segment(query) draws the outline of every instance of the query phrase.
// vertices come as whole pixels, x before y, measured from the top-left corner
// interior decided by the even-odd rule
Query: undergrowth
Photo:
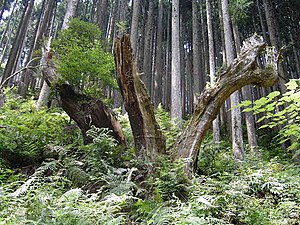
[[[62,225],[127,224],[157,225],[162,224],[203,224],[298,225],[300,220],[300,176],[300,168],[281,152],[276,149],[263,149],[247,150],[244,162],[234,162],[229,144],[224,141],[218,146],[214,145],[209,135],[203,144],[195,177],[189,180],[185,175],[183,162],[179,161],[174,162],[166,157],[159,157],[153,167],[150,175],[143,170],[143,163],[133,158],[132,147],[128,149],[119,148],[107,129],[92,128],[88,133],[94,140],[90,145],[83,146],[76,131],[64,135],[64,131],[69,125],[68,119],[62,112],[45,110],[38,113],[34,111],[32,100],[10,99],[1,111],[1,127],[2,143],[0,153],[6,152],[9,144],[15,141],[18,145],[10,148],[16,158],[25,156],[36,164],[31,173],[24,174],[20,168],[11,167],[7,157],[1,157],[0,166],[0,224],[58,224]],[[168,115],[160,108],[158,112],[159,121],[170,146],[174,140],[178,128],[172,124]],[[125,126],[126,136],[131,137],[127,116],[122,116],[122,125]],[[24,123],[30,126],[35,130],[22,133],[22,129],[18,130]],[[45,155],[43,164],[38,164],[36,159],[39,154]],[[24,143],[30,142],[35,139],[33,149],[38,149],[36,153]],[[9,133],[10,129],[17,133]],[[48,122],[47,126],[42,124]]]

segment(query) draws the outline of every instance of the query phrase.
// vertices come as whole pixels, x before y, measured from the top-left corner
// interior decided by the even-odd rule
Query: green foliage
[[[282,126],[277,137],[281,143],[285,143],[287,141],[291,141],[292,145],[288,149],[292,151],[299,148],[300,144],[300,118],[299,114],[300,110],[300,80],[291,80],[286,84],[287,88],[287,92],[280,96],[280,92],[276,91],[272,92],[267,96],[262,98],[255,101],[252,107],[244,109],[244,112],[252,112],[255,114],[263,114],[258,121],[259,122],[266,120],[270,122],[261,126],[260,129],[265,128],[273,128],[277,126]],[[244,102],[239,105],[242,106],[248,106],[251,104],[248,102]],[[299,152],[296,152],[296,155],[299,155]]]
[[[181,130],[171,118],[169,113],[164,110],[161,104],[159,104],[155,113],[157,121],[158,122],[162,132],[166,139],[166,146],[167,148],[171,147],[181,131]]]
[[[172,162],[165,158],[160,158],[161,162],[157,164],[160,166],[156,168],[154,174],[150,179],[150,182],[152,186],[154,194],[154,198],[158,201],[164,201],[169,200],[174,198],[178,198],[183,200],[187,198],[189,180],[186,176],[184,170],[184,163],[180,160]]]
[[[0,156],[10,164],[17,166],[25,166],[39,162],[48,157],[53,157],[49,153],[49,145],[72,144],[77,144],[80,140],[78,130],[67,130],[69,123],[69,117],[64,113],[55,109],[47,111],[45,109],[38,111],[35,110],[35,102],[32,100],[25,100],[14,96],[10,93],[6,93],[7,97],[7,100],[5,104],[0,110]]]
[[[252,1],[254,0],[234,0],[230,1],[229,9],[230,11],[231,17],[233,17],[236,22],[241,23],[245,21],[249,16],[249,12],[254,2]]]
[[[225,172],[231,173],[232,172],[236,169],[237,165],[235,160],[233,154],[228,154],[228,152],[231,152],[231,148],[230,143],[227,143],[223,141],[222,140],[220,144],[214,144],[212,134],[209,134],[202,143],[201,148],[198,159],[197,166],[197,173],[200,175],[210,175],[217,174]]]
[[[105,86],[116,87],[116,83],[112,75],[114,68],[114,62],[113,55],[104,51],[100,38],[102,34],[96,25],[81,21],[77,19],[72,19],[69,24],[69,28],[61,32],[57,40],[53,41],[54,50],[57,56],[56,59],[57,70],[60,75],[62,80],[59,82],[67,82],[72,85],[78,90],[85,94],[93,96],[101,97],[101,91]]]

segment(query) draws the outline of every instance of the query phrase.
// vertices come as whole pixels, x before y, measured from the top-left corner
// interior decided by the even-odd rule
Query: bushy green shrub
[[[156,110],[155,114],[157,121],[158,122],[162,132],[166,139],[166,146],[167,148],[171,147],[174,143],[176,139],[181,131],[180,127],[173,121],[172,120],[169,113],[163,109],[162,105],[160,103]]]
[[[105,52],[101,42],[101,32],[96,25],[82,21],[78,19],[72,19],[69,24],[69,28],[60,32],[58,39],[53,42],[54,52],[55,50],[57,71],[61,76],[61,82],[66,82],[74,86],[76,90],[88,95],[98,97],[102,97],[102,91],[105,86],[117,87],[115,79],[113,78],[114,62],[113,56],[111,53]]]
[[[44,158],[52,157],[49,150],[49,145],[65,145],[72,144],[76,145],[80,140],[80,135],[77,129],[72,129],[68,130],[69,124],[69,117],[64,113],[56,109],[47,110],[45,109],[38,111],[35,110],[35,102],[32,100],[25,100],[15,96],[13,94],[7,93],[7,100],[4,106],[0,110],[0,157],[9,163],[15,166],[24,166],[36,163],[41,163]]]

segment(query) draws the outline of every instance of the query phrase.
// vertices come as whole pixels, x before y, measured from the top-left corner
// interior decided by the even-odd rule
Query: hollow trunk
[[[134,138],[137,157],[142,160],[153,162],[158,153],[165,153],[165,142],[154,115],[154,108],[149,95],[144,85],[141,80],[137,70],[137,66],[131,48],[129,36],[124,35],[122,38],[117,40],[115,44],[115,56],[117,71],[117,78],[124,102],[125,108],[128,113]]]

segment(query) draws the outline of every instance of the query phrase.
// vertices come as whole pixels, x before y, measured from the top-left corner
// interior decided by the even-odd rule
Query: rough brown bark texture
[[[92,142],[92,139],[85,133],[90,129],[92,125],[99,128],[109,128],[112,132],[112,134],[115,138],[121,144],[125,144],[125,138],[122,132],[120,123],[116,119],[112,112],[101,100],[94,98],[89,97],[75,92],[71,86],[67,84],[63,84],[57,86],[61,99],[61,105],[64,110],[77,124],[81,130],[83,135],[84,143],[87,144]]]
[[[254,84],[267,87],[268,86],[272,86],[276,81],[278,77],[277,74],[277,57],[274,50],[266,51],[268,52],[266,68],[260,68],[257,61],[261,52],[265,49],[265,45],[261,38],[256,36],[253,36],[244,43],[244,46],[240,55],[228,68],[225,72],[221,74],[216,83],[203,91],[200,97],[194,114],[189,124],[182,135],[179,138],[173,147],[176,152],[176,158],[183,158],[186,164],[186,172],[189,176],[194,172],[201,143],[207,131],[211,125],[211,122],[215,119],[220,108],[226,99],[234,92],[244,86],[250,84]]]
[[[143,83],[142,82],[138,73],[136,62],[134,61],[129,37],[125,35],[116,41],[115,46],[115,58],[116,62],[118,83],[124,100],[125,108],[128,113],[134,138],[137,157],[143,160],[153,162],[158,153],[165,153],[165,142],[154,115],[154,107]]]

